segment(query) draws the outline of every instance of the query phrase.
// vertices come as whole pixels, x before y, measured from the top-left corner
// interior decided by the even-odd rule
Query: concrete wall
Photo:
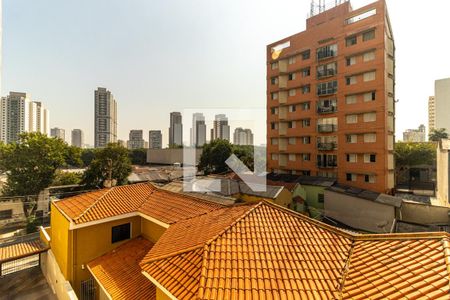
[[[197,165],[200,159],[201,154],[203,149],[199,149],[187,148],[188,149],[178,148],[172,149],[166,148],[168,149],[147,149],[147,163],[155,164],[168,165],[172,165],[175,163],[179,163],[183,164],[184,160],[184,154],[186,153],[190,154],[190,157],[195,157],[195,165]],[[187,165],[191,165],[193,164],[192,160],[185,164]],[[186,158],[187,162],[189,159],[187,156]]]
[[[449,119],[450,111],[450,106],[448,105],[450,101],[450,77],[445,79],[437,80],[435,82],[435,120],[436,128],[445,128],[447,132],[450,132],[450,117]]]
[[[449,204],[449,158],[450,140],[445,139],[440,142],[437,148],[436,152],[437,156],[436,155],[437,177],[437,199],[439,204],[445,206]]]
[[[310,216],[317,219],[321,219],[321,212],[323,211],[324,205],[324,204],[319,202],[319,194],[324,194],[324,192],[325,188],[320,186],[306,185],[301,184],[301,186],[303,190],[302,194],[306,195],[305,197],[305,201],[307,206],[306,209],[308,213],[309,211]]]
[[[59,300],[74,300],[78,299],[69,282],[65,278],[60,269],[57,263],[54,255],[51,249],[41,254],[41,270],[53,292],[54,292]]]
[[[407,222],[419,224],[432,225],[441,225],[450,224],[449,216],[448,215],[449,211],[449,207],[435,206],[413,202],[403,200],[400,216],[400,220]]]
[[[353,228],[376,233],[387,233],[391,230],[395,216],[395,207],[360,198],[355,197],[331,191],[325,190],[324,212],[325,216],[332,218]]]

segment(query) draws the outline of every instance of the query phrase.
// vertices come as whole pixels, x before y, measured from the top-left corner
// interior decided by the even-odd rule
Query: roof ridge
[[[148,260],[148,261],[143,262],[143,264],[148,264],[161,260],[175,256],[185,253],[193,251],[201,248],[204,246],[203,243],[199,243],[198,245],[186,248],[173,252],[172,253],[159,256],[156,257]]]
[[[355,240],[352,240],[352,241],[348,254],[345,264],[341,273],[341,279],[340,283],[338,287],[339,299],[343,299],[343,289],[345,285],[346,276],[347,276],[350,266],[354,248],[355,246]]]
[[[197,201],[198,200],[199,200],[206,203],[219,205],[223,207],[227,207],[227,206],[216,202],[200,198],[194,196],[186,193],[187,192],[180,193],[182,192],[176,192],[168,190],[158,187],[154,186],[156,190],[173,194],[180,196],[183,196]]]
[[[105,190],[107,191],[103,194],[97,199],[87,208],[86,209],[83,213],[78,216],[74,218],[72,218],[74,221],[80,219],[82,217],[89,211],[102,199],[115,187],[112,187]],[[103,188],[102,190],[104,190]]]

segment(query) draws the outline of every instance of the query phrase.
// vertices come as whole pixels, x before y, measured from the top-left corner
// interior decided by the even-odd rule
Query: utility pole
[[[107,161],[107,168],[108,176],[106,180],[104,182],[104,186],[109,188],[115,186],[115,182],[113,182],[112,175],[112,159],[108,158]]]

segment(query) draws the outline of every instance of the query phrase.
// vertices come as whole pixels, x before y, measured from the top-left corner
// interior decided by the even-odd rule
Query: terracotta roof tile
[[[34,240],[28,241],[14,244],[6,246],[0,247],[0,263],[10,261],[30,255],[40,253],[46,251],[48,248],[38,239]]]
[[[143,275],[139,266],[139,262],[152,247],[153,243],[141,237],[138,237],[127,242],[110,252],[91,261],[88,265],[90,271],[106,290],[113,299],[156,299],[156,287]]]
[[[366,235],[351,234],[271,204],[263,202],[257,205],[225,208],[172,225],[141,262],[141,268],[179,299],[228,299],[408,299],[423,298],[430,299],[449,299],[450,245],[448,235],[431,233],[418,235],[406,234]]]
[[[55,202],[55,204],[69,218],[76,224],[80,224],[134,212],[140,212],[167,224],[171,224],[180,220],[192,217],[206,213],[216,209],[224,207],[223,205],[192,197],[158,189],[149,183],[135,184],[115,187],[87,193]]]

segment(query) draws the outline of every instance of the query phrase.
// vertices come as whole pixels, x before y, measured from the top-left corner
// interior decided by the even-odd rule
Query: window
[[[302,119],[301,122],[302,122],[302,126],[303,128],[305,127],[309,127],[310,125],[310,119]]]
[[[273,62],[275,63],[271,63],[271,69],[273,70],[278,69],[278,62]]]
[[[271,129],[274,130],[278,129],[278,123],[272,122],[271,125]]]
[[[318,196],[318,203],[324,203],[324,194],[323,193],[319,193]]]
[[[306,77],[310,76],[310,67],[306,68],[305,68],[301,70],[302,76],[302,77]]]
[[[356,174],[348,173],[346,173],[346,180],[349,181],[356,181],[357,177]]]
[[[365,82],[375,80],[375,71],[371,71],[373,72],[367,72],[363,74],[363,79]]]
[[[294,64],[296,61],[295,55],[294,57],[289,57],[288,62],[288,64]]]
[[[356,76],[349,76],[351,77],[346,77],[346,85],[351,85],[356,83]]]
[[[358,116],[355,114],[351,115],[347,115],[346,118],[346,123],[349,124],[354,124],[358,122]]]
[[[296,155],[294,154],[289,154],[288,159],[289,157],[289,161],[296,161]]]
[[[337,92],[337,81],[329,81],[331,82],[321,83],[317,84],[317,95],[322,95],[333,94]]]
[[[288,95],[291,96],[295,96],[296,94],[296,90],[295,89],[291,89],[288,91]]]
[[[310,93],[310,85],[305,85],[301,87],[302,91],[302,94],[305,94]]]
[[[289,81],[294,80],[295,80],[296,76],[296,74],[295,73],[291,73],[289,74],[288,75],[288,79]]]
[[[357,161],[357,154],[347,154],[346,157],[347,162],[356,163]]]
[[[375,183],[375,176],[373,175],[365,175],[365,182],[370,183]]]
[[[346,38],[346,45],[347,47],[350,46],[357,44],[357,37],[356,35],[351,37]]]
[[[337,56],[337,44],[332,44],[334,45],[330,45],[322,47],[317,49],[317,58],[318,60],[325,59],[325,58]]]
[[[363,41],[367,41],[371,40],[375,38],[375,30],[371,30],[369,31],[368,31],[364,33],[363,34]]]
[[[368,133],[364,134],[364,142],[367,143],[371,143],[376,142],[376,134],[374,133]]]
[[[303,111],[311,110],[310,109],[310,102],[305,102],[300,104]]]
[[[347,143],[357,143],[357,135],[347,135],[346,138]]]
[[[365,113],[363,114],[363,118],[364,122],[371,122],[376,121],[376,113],[374,112],[370,112],[372,113]]]
[[[12,209],[7,209],[9,210],[4,210],[0,211],[0,220],[2,220],[11,219],[12,217]]]
[[[365,53],[363,55],[363,60],[364,62],[371,61],[375,59],[375,52],[373,51]]]
[[[309,153],[303,153],[302,156],[302,160],[305,161],[310,161],[311,159],[311,154]]]
[[[274,160],[278,160],[278,154],[274,153],[271,154],[271,159]]]
[[[278,139],[276,138],[271,138],[271,145],[278,145]]]
[[[296,143],[296,138],[295,137],[291,137],[288,139],[288,143],[291,145],[295,145]]]
[[[278,84],[278,77],[272,77],[271,80],[271,84],[273,85]]]
[[[306,136],[302,137],[302,140],[303,144],[309,144],[311,143],[311,139],[310,136]]]
[[[317,78],[319,78],[331,76],[335,75],[337,72],[337,66],[336,62],[317,66]]]
[[[356,57],[352,56],[354,57],[350,57],[346,58],[346,65],[349,66],[356,64]]]
[[[278,93],[271,93],[271,99],[274,100],[278,99]]]
[[[311,171],[309,170],[301,170],[300,173],[301,171],[301,175],[308,176],[310,176],[311,175]]]
[[[364,154],[364,162],[367,163],[372,163],[376,162],[376,154]]]
[[[295,112],[296,110],[296,105],[289,105],[289,112]]]
[[[288,128],[295,128],[296,127],[295,124],[296,126],[295,122],[296,121],[289,121],[288,124]]]
[[[356,95],[349,95],[345,97],[346,101],[346,104],[353,104],[357,102],[357,98]]]
[[[115,243],[123,240],[130,239],[131,235],[131,223],[127,223],[125,224],[124,224],[112,227],[112,240],[111,238],[112,243]]]
[[[374,101],[376,97],[376,93],[377,92],[374,91],[370,92],[364,93],[363,98],[364,98],[364,102],[367,102]]]
[[[303,61],[304,60],[309,59],[310,57],[310,50],[305,50],[307,51],[304,51],[301,53]]]

